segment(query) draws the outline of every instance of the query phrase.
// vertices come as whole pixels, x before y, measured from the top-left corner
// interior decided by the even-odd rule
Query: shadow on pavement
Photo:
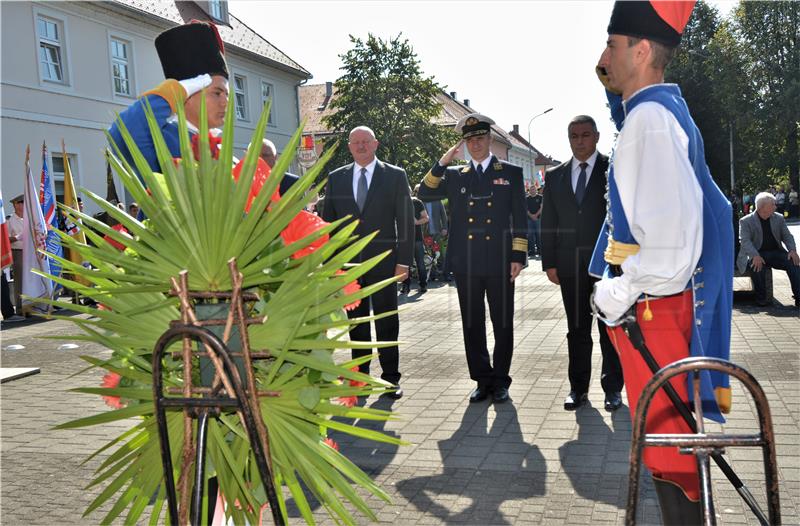
[[[465,410],[459,427],[450,438],[437,442],[443,461],[443,473],[436,475],[417,477],[400,481],[396,485],[400,493],[421,512],[450,524],[510,524],[500,510],[502,504],[509,500],[525,499],[545,494],[546,467],[544,458],[537,447],[524,441],[515,408],[512,403],[499,405],[469,404]],[[488,426],[489,411],[496,411],[494,421]]]

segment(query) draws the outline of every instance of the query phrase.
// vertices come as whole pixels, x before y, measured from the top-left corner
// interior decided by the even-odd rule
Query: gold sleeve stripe
[[[524,238],[514,238],[512,242],[512,250],[521,251],[527,253],[528,249],[528,240]]]
[[[726,414],[730,413],[732,405],[732,393],[730,388],[719,387],[715,389],[715,396],[721,412]]]
[[[176,79],[167,79],[156,87],[143,93],[142,97],[150,95],[157,95],[165,99],[168,103],[173,113],[177,112],[177,102],[183,102],[186,97],[186,92],[184,87]]]
[[[423,179],[423,183],[428,187],[432,189],[437,189],[441,182],[441,178],[434,176],[429,170]]]
[[[604,253],[604,258],[607,263],[614,265],[621,265],[625,260],[629,256],[637,254],[639,250],[639,245],[635,244],[622,243],[610,237],[609,236],[608,245]]]

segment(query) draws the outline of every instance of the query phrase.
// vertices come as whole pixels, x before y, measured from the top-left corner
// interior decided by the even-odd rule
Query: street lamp
[[[529,161],[531,173],[531,179],[533,182],[534,172],[534,166],[535,168],[533,157],[533,147],[531,141],[531,126],[534,120],[539,117],[553,110],[553,107],[551,107],[532,117],[529,122],[528,127],[528,133],[527,138],[529,150]]]

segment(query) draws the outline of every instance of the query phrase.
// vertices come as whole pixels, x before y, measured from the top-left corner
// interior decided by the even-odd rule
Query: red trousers
[[[678,295],[649,301],[653,317],[651,321],[643,321],[642,314],[645,308],[644,302],[637,305],[637,315],[646,345],[660,367],[689,356],[689,347],[694,317],[691,290]],[[644,462],[654,477],[679,485],[690,500],[699,501],[699,481],[696,456],[679,454],[677,447],[646,447],[643,454]],[[632,419],[643,388],[653,375],[638,351],[633,346],[621,327],[608,328],[611,340],[620,358]],[[665,433],[688,434],[694,432],[684,421],[667,396],[663,389],[659,389],[649,407],[646,420],[646,433]],[[687,380],[684,374],[669,380],[682,400],[688,402]]]

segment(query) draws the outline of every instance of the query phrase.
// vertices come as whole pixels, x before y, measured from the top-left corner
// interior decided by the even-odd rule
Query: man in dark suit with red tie
[[[568,346],[570,391],[564,402],[565,410],[575,410],[587,401],[591,375],[591,357],[593,345],[591,332],[592,322],[590,298],[595,280],[588,273],[589,262],[606,214],[606,173],[609,158],[597,152],[596,147],[599,137],[595,122],[590,116],[581,115],[572,119],[567,129],[573,158],[547,171],[541,219],[542,267],[550,281],[560,286],[568,324],[567,342]],[[602,361],[601,384],[605,393],[604,407],[608,411],[614,411],[620,407],[623,378],[619,359],[611,343],[605,327],[602,323],[599,327]]]
[[[364,125],[350,131],[348,146],[354,161],[329,173],[322,218],[330,223],[349,215],[360,222],[354,233],[361,238],[377,231],[377,236],[350,262],[359,263],[389,250],[389,254],[359,280],[362,288],[395,276],[400,281],[406,279],[414,248],[414,214],[406,172],[402,169],[379,160],[374,156],[379,144],[373,131]],[[387,286],[362,300],[358,307],[347,313],[351,319],[370,315],[370,306],[374,315],[397,310],[397,287]],[[399,400],[403,393],[399,386],[401,375],[399,371],[399,350],[397,346],[379,349],[379,358],[382,369],[382,379],[396,386],[396,390],[386,395]],[[397,341],[399,334],[399,319],[397,314],[375,320],[377,341]],[[350,330],[350,338],[355,341],[371,341],[370,323],[362,323]],[[372,349],[352,349],[353,359],[371,354]],[[370,363],[366,362],[359,367],[361,372],[369,375]]]

